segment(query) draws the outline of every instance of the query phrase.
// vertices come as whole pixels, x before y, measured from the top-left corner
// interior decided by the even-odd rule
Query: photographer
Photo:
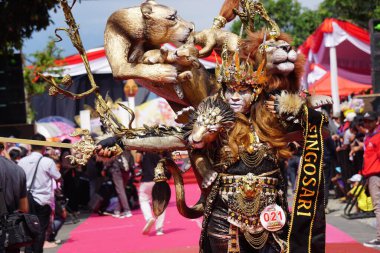
[[[28,203],[26,195],[26,177],[23,169],[11,161],[0,155],[0,188],[4,196],[4,200],[0,198],[0,202],[4,203],[5,199],[5,206],[8,213],[12,213],[17,210],[21,212],[28,213]],[[7,253],[16,253],[21,251],[18,249],[4,249],[5,237],[5,233],[0,233],[0,253],[6,252]],[[0,152],[3,152],[5,146],[1,144],[0,147]],[[4,215],[5,214],[1,213],[1,218],[3,222]],[[4,231],[3,227],[0,228],[1,232]]]

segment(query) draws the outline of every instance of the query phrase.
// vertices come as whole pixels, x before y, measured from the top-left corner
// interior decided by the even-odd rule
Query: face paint
[[[242,113],[244,114],[248,112],[250,108],[252,100],[252,91],[253,90],[249,89],[238,91],[227,89],[225,92],[225,97],[226,101],[230,104],[231,108],[236,112]]]

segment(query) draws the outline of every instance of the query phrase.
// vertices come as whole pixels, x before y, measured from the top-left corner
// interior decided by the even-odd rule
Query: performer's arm
[[[153,136],[129,139],[129,138],[125,136],[120,138],[114,137],[110,137],[106,139],[99,142],[97,146],[97,152],[98,156],[105,157],[110,157],[114,156],[114,152],[110,148],[114,146],[118,145],[126,150],[150,151],[151,152],[166,151],[183,150],[187,150],[186,144],[182,136],[173,134],[174,135],[158,136]]]

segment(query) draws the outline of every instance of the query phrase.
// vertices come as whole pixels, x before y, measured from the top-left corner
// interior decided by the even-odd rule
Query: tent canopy
[[[319,26],[313,34],[309,36],[303,44],[299,47],[299,51],[303,53],[307,57],[306,74],[309,75],[313,70],[309,67],[313,64],[318,64],[326,69],[330,69],[330,55],[329,48],[334,47],[336,48],[338,71],[338,75],[341,77],[351,81],[363,84],[371,84],[371,70],[370,47],[370,41],[369,32],[351,23],[332,18],[328,18]],[[305,80],[310,79],[308,76],[306,76]]]
[[[86,52],[90,65],[93,74],[108,74],[112,73],[110,66],[106,57],[104,47],[98,47],[100,48],[91,49]],[[62,75],[68,74],[72,76],[76,76],[86,74],[86,70],[83,63],[80,55],[76,54],[65,58],[61,60],[56,61],[56,63],[63,71]],[[209,57],[201,59],[200,62],[204,65],[206,69],[211,69],[215,68],[216,64],[217,57],[220,63],[220,58],[214,51]],[[167,43],[162,46],[170,50],[175,50],[176,48],[174,45]]]
[[[342,77],[338,76],[339,94],[341,96],[347,96],[352,94],[353,93],[357,94],[361,92],[366,91],[372,87],[370,86],[365,84],[361,84],[356,82],[351,81]],[[331,95],[331,76],[330,72],[327,72],[324,76],[309,86],[309,92],[312,94]]]

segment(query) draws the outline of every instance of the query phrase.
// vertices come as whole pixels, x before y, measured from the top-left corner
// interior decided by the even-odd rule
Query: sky
[[[86,50],[103,46],[103,35],[107,19],[114,11],[123,8],[139,6],[144,0],[82,0],[81,3],[77,2],[73,9],[73,14],[76,21],[80,27],[79,31],[82,39],[83,44]],[[224,0],[158,0],[157,2],[177,9],[179,15],[184,19],[195,23],[196,31],[200,31],[207,28],[211,27],[213,18],[217,16],[220,8]],[[60,27],[67,27],[64,18],[62,10],[58,9],[57,13],[51,12],[51,17],[54,23],[45,30],[38,32],[34,32],[32,38],[25,41],[22,51],[27,56],[37,51],[41,51],[45,48],[50,37],[54,37],[54,29]],[[63,40],[56,45],[63,49],[63,57],[77,53],[76,49],[72,46],[69,38],[63,32],[59,32]],[[303,6],[312,9],[316,9],[322,0],[298,0]]]

